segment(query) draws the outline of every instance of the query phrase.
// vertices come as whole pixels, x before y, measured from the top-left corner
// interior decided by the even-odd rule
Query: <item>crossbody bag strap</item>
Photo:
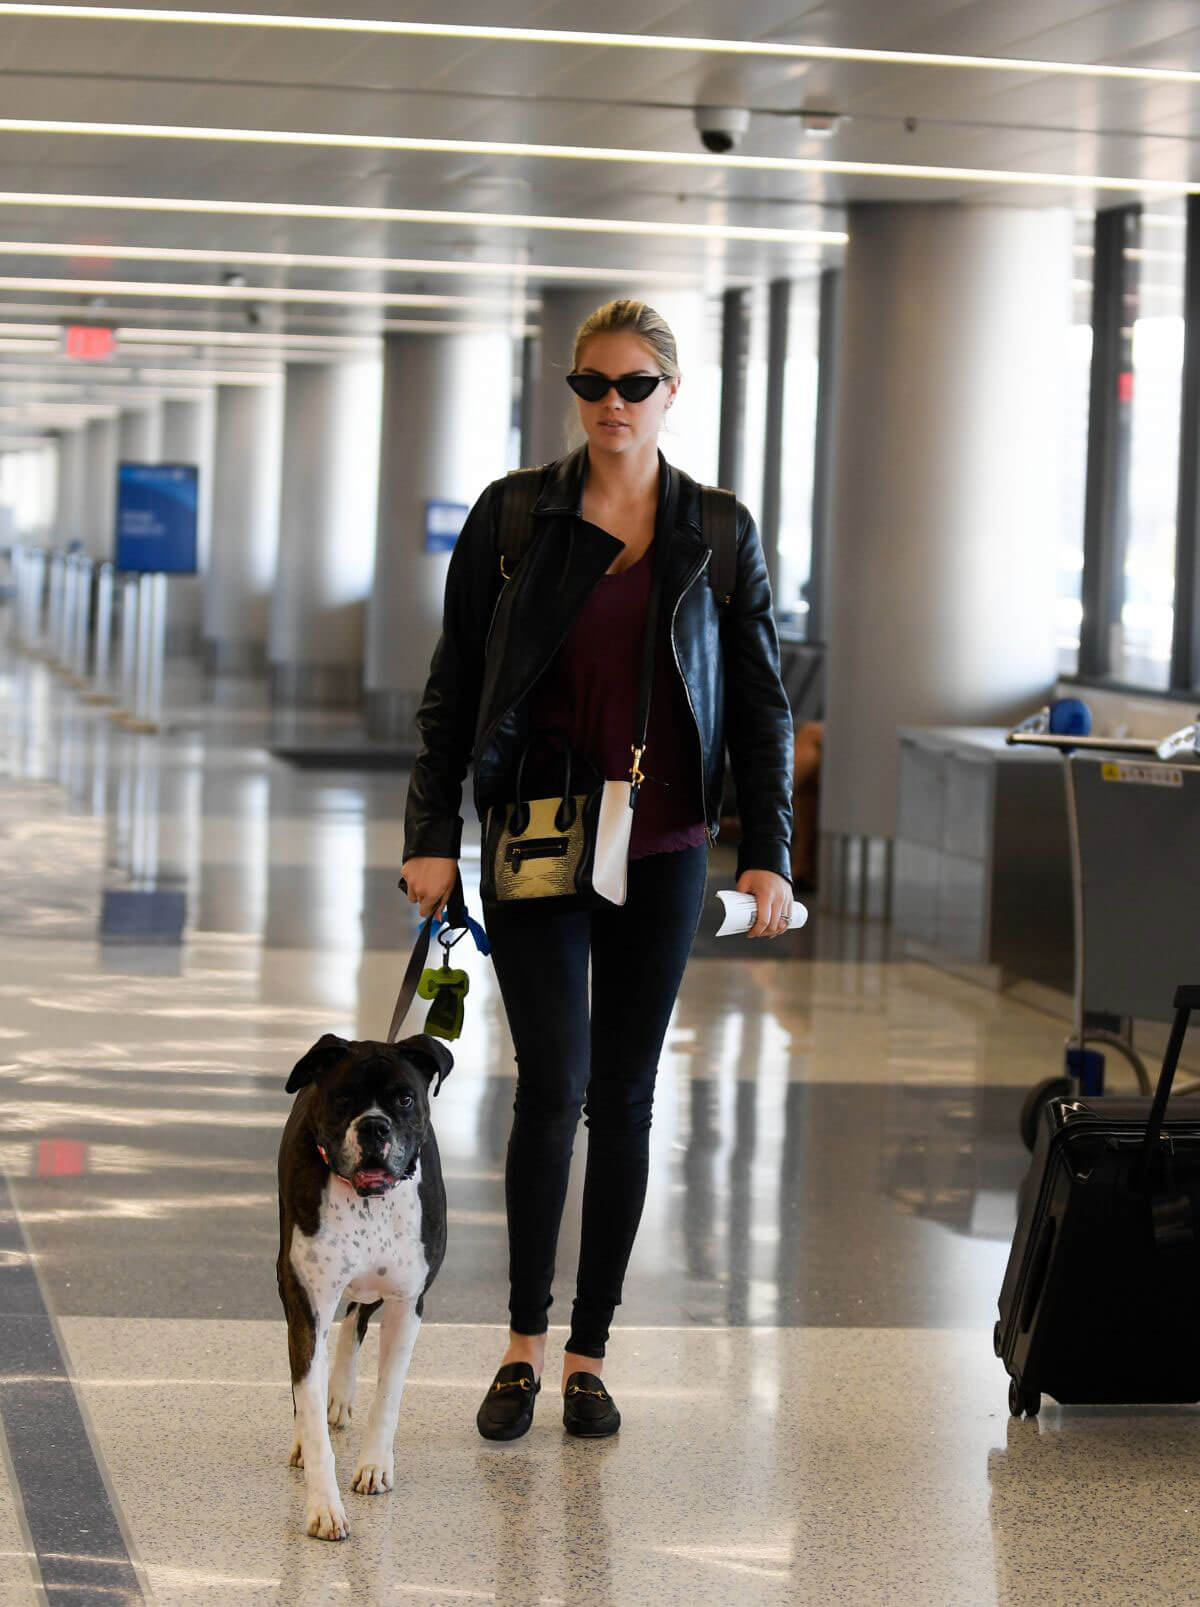
[[[720,607],[728,606],[735,590],[737,563],[737,504],[735,495],[727,490],[706,485],[701,487],[701,533],[712,553],[709,571],[710,586]]]
[[[514,470],[507,475],[502,485],[499,538],[501,575],[506,581],[511,579],[532,535],[532,512],[546,480],[551,464],[538,467]]]
[[[644,776],[639,765],[646,745],[657,633],[670,534],[674,531],[679,499],[679,480],[677,474],[665,468],[669,477],[666,505],[661,524],[657,524],[652,550],[652,573],[650,594],[647,605],[638,702],[630,772],[631,784],[630,805],[634,803]]]

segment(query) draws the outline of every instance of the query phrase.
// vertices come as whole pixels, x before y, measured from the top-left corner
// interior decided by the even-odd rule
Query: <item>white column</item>
[[[211,392],[194,400],[168,400],[163,405],[160,462],[194,464],[198,467],[197,576],[171,576],[168,586],[166,646],[169,654],[187,654],[199,651],[202,625],[203,600],[200,577],[206,572],[211,528],[213,447],[215,424],[214,401]]]
[[[92,418],[85,427],[86,453],[85,478],[83,493],[84,542],[89,556],[98,561],[110,560],[113,556],[116,491],[117,422],[115,417]]]
[[[372,574],[378,481],[381,364],[378,358],[329,364],[293,363],[287,367],[284,403],[283,478],[276,582],[272,594],[269,639],[273,699],[282,703],[311,706],[350,706],[361,700],[365,609]]]
[[[282,386],[222,386],[217,389],[212,528],[209,562],[204,589],[204,655],[206,668],[213,673],[246,674],[265,671],[270,598],[276,572],[280,508],[283,397]]]
[[[119,460],[123,462],[156,463],[161,459],[163,427],[163,404],[157,401],[144,407],[122,411],[119,422]]]
[[[37,514],[36,539],[40,545],[52,542],[56,527],[58,486],[58,452],[56,442],[48,440],[35,451],[35,474],[37,490]]]
[[[822,780],[822,827],[843,836],[891,837],[895,821],[898,726],[1003,724],[1041,701],[1055,680],[1054,605],[1065,339],[1070,315],[1072,230],[1069,212],[926,204],[861,204],[850,208],[837,393],[826,732]]]
[[[572,395],[565,383],[565,375],[570,372],[575,338],[579,326],[607,297],[595,290],[546,289],[542,296],[538,358],[534,367],[533,430],[533,448],[530,465],[550,462],[562,456],[576,443],[572,427],[577,415]]]
[[[383,418],[377,538],[367,623],[366,718],[371,734],[416,743],[415,715],[439,632],[449,553],[425,553],[426,502],[433,500],[470,506],[488,482],[505,473],[512,398],[513,345],[508,333],[467,335],[395,335],[385,341]]]
[[[83,543],[85,535],[84,526],[84,491],[87,470],[86,431],[82,427],[74,430],[65,430],[58,436],[58,481],[55,520],[56,545],[66,547],[74,542]]]

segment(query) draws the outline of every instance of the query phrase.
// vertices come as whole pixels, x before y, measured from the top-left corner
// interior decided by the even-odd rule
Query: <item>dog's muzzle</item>
[[[383,1143],[367,1148],[360,1128],[360,1162],[350,1171],[342,1171],[334,1164],[326,1147],[318,1141],[317,1146],[320,1156],[330,1171],[352,1186],[361,1197],[377,1196],[387,1193],[401,1182],[411,1180],[414,1174],[419,1156],[419,1145],[414,1145],[411,1157],[401,1172],[392,1169],[399,1149],[389,1131],[386,1149]],[[384,1153],[372,1153],[372,1148]],[[387,1164],[390,1156],[393,1165]]]

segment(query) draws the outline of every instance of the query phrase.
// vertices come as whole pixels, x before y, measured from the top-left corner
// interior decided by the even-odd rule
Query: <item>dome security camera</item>
[[[714,154],[727,154],[734,150],[748,131],[750,120],[750,112],[744,108],[697,106],[694,112],[695,125],[705,149]]]

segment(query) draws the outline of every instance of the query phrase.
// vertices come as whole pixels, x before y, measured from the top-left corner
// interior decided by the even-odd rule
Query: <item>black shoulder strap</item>
[[[550,465],[509,471],[502,488],[499,535],[501,572],[506,580],[512,577],[532,535],[532,511],[545,482]]]
[[[727,606],[732,599],[736,582],[737,556],[737,503],[733,492],[704,484],[701,488],[701,529],[703,538],[712,552],[709,573],[710,586],[720,607]]]

